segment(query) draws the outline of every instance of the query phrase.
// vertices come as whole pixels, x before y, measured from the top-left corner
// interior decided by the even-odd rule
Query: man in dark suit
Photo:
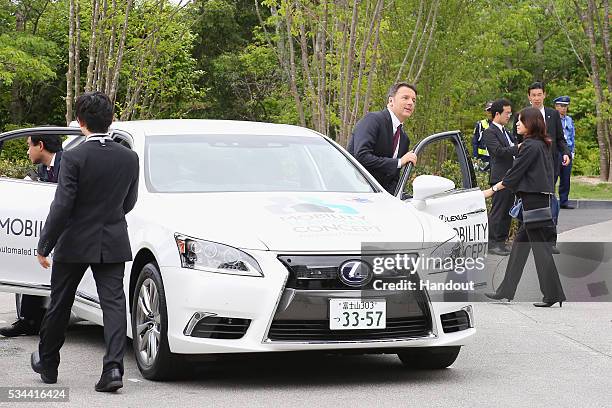
[[[28,177],[31,179],[35,179],[39,181],[57,183],[59,173],[61,164],[62,150],[62,141],[60,135],[34,135],[27,138],[28,149],[27,153],[29,158],[33,164],[37,164],[36,172]],[[21,295],[21,302],[16,302],[19,306],[16,311],[18,317],[16,321],[9,326],[0,328],[0,335],[7,337],[14,337],[24,335],[33,335],[38,334],[41,322],[46,309],[44,305],[46,297],[30,295]],[[20,296],[16,294],[16,299]]]
[[[514,158],[518,153],[518,144],[515,138],[509,134],[505,128],[512,113],[511,103],[505,99],[499,99],[494,101],[491,108],[492,124],[483,133],[483,138],[490,155],[490,186],[502,180],[508,170],[512,167]],[[509,189],[503,189],[493,196],[491,211],[489,213],[489,240],[488,249],[489,253],[505,256],[510,254],[510,249],[506,246],[512,218],[508,213],[513,204],[514,196]]]
[[[409,162],[416,164],[417,160],[416,153],[409,151],[410,141],[403,128],[403,122],[411,116],[415,108],[417,92],[415,87],[409,83],[399,82],[390,87],[387,97],[387,108],[380,111],[369,113],[357,123],[350,140],[347,149],[372,175],[389,193],[394,194],[399,180],[400,169]]]
[[[126,339],[126,305],[123,284],[125,262],[132,259],[125,215],[134,207],[137,197],[139,164],[137,155],[126,147],[112,141],[107,134],[113,115],[113,107],[108,97],[100,92],[82,94],[76,101],[76,116],[86,141],[63,155],[61,172],[55,196],[38,244],[38,261],[45,269],[50,266],[47,256],[54,250],[51,284],[51,298],[49,307],[41,325],[39,350],[31,355],[31,366],[46,383],[56,383],[61,348],[78,284],[87,269],[91,268],[95,280],[103,314],[104,336],[106,347],[102,375],[95,387],[96,391],[114,391],[122,387],[123,361]]]
[[[555,109],[543,106],[546,95],[544,85],[540,82],[535,82],[528,87],[528,98],[532,107],[539,109],[542,114],[545,121],[548,136],[552,138],[551,152],[553,159],[555,175],[554,173],[555,180],[557,179],[560,165],[567,166],[570,162],[570,151],[567,145],[564,134],[560,115]],[[516,117],[513,126],[515,136],[520,143],[523,139],[516,131]]]

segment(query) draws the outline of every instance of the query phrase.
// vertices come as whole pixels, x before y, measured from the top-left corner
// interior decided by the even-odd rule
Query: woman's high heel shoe
[[[553,306],[553,305],[558,302],[554,301],[556,302],[539,302],[532,304],[536,307],[549,307]],[[562,306],[563,301],[559,301],[559,307],[563,307]]]

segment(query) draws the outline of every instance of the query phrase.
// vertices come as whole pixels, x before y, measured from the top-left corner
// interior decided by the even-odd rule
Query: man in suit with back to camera
[[[62,141],[60,135],[34,135],[27,138],[27,142],[28,148],[27,153],[29,158],[32,163],[37,165],[36,170],[31,172],[26,179],[35,180],[46,182],[57,183],[61,164],[62,153]],[[0,328],[0,335],[7,337],[14,337],[24,335],[34,335],[38,334],[45,311],[45,297],[41,296],[29,295],[25,294],[21,296],[21,302],[16,302],[17,308],[17,320],[9,326]],[[16,299],[20,296],[16,294]]]
[[[65,332],[78,285],[87,269],[91,268],[95,280],[103,316],[104,336],[106,347],[101,378],[95,386],[96,391],[112,392],[122,387],[123,362],[126,340],[126,303],[123,286],[124,266],[132,257],[125,216],[135,205],[137,198],[139,165],[136,153],[111,140],[107,132],[113,117],[113,107],[108,97],[100,92],[90,92],[78,97],[75,108],[77,120],[86,139],[84,143],[64,153],[62,159],[62,167],[55,196],[38,244],[38,261],[44,269],[50,266],[48,256],[54,248],[51,278],[51,297],[49,307],[41,325],[39,349],[31,355],[31,365],[45,383],[56,383],[60,357],[60,351],[65,339]]]
[[[545,122],[547,135],[553,140],[550,149],[553,161],[554,178],[553,182],[558,179],[560,166],[569,166],[571,161],[570,156],[571,154],[566,142],[560,115],[557,110],[544,106],[544,101],[546,97],[544,86],[542,82],[535,82],[528,87],[528,98],[531,106],[540,110]],[[522,137],[517,133],[516,124],[516,117],[513,126],[515,138],[522,143]],[[558,254],[559,250],[556,246],[556,236],[555,236],[553,248],[553,253]],[[558,202],[553,192],[554,201],[551,205],[555,206]],[[555,226],[558,224],[558,216],[553,219]]]
[[[499,99],[494,101],[491,107],[492,123],[483,133],[483,138],[488,150],[490,158],[490,186],[502,180],[508,170],[512,167],[515,157],[518,153],[519,146],[516,140],[505,128],[512,114],[511,103],[505,99]],[[510,250],[506,244],[509,234],[512,218],[508,213],[513,204],[514,196],[509,189],[504,189],[493,195],[491,211],[489,213],[489,236],[488,251],[493,254],[505,256],[510,254]]]
[[[410,141],[403,128],[403,122],[411,116],[415,108],[417,94],[416,89],[413,85],[403,82],[392,85],[387,94],[387,108],[376,112],[370,112],[357,123],[347,148],[348,152],[356,158],[389,193],[394,194],[396,188],[399,181],[399,176],[401,168],[410,162],[416,165],[417,157],[413,151],[409,151]]]

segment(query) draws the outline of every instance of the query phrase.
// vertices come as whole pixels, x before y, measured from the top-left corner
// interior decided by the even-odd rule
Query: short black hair
[[[528,95],[532,89],[540,89],[544,92],[545,92],[545,88],[543,83],[539,81],[537,81],[533,83],[528,87]]]
[[[501,98],[496,100],[492,103],[490,111],[493,118],[495,117],[497,113],[503,113],[504,107],[509,106],[511,106],[511,102],[505,98]]]
[[[80,122],[85,124],[88,130],[94,133],[106,133],[113,120],[113,106],[107,95],[98,91],[81,94],[76,101],[76,116],[79,121]]]
[[[52,153],[56,153],[62,150],[62,138],[58,135],[31,135],[30,138],[32,145],[39,145],[42,141],[44,149]]]
[[[415,86],[412,84],[405,82],[399,82],[394,84],[389,88],[389,90],[387,96],[387,101],[389,97],[394,97],[399,89],[403,87],[406,87],[414,91],[415,95],[417,95],[417,91]]]

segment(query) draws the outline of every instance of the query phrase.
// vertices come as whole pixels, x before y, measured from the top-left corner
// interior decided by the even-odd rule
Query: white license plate
[[[376,329],[386,329],[386,301],[383,299],[354,299],[329,299],[329,304],[330,330]]]

